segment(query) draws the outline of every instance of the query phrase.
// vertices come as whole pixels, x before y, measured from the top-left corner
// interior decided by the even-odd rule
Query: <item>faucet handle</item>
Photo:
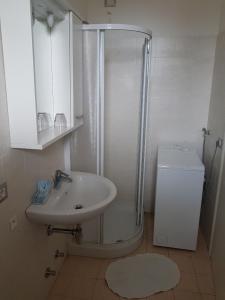
[[[55,176],[53,180],[54,184],[54,188],[58,188],[57,187],[61,180],[65,180],[71,182],[72,182],[72,179],[69,174],[67,174],[64,172],[58,169],[58,170],[55,171]]]
[[[60,176],[69,177],[69,174],[66,173],[59,169],[57,170],[56,170],[55,174],[57,175],[55,176]]]
[[[62,176],[69,177],[69,175],[64,172],[63,171],[58,169],[58,170],[55,171],[55,175],[58,176]]]
[[[66,173],[61,171],[61,175],[62,175],[66,177],[70,177],[70,175]]]

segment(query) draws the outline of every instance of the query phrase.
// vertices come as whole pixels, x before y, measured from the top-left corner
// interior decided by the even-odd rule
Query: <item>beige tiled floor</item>
[[[213,278],[212,280],[211,264],[203,237],[200,232],[199,236],[198,247],[196,252],[185,251],[152,246],[153,224],[153,219],[150,214],[145,214],[145,229],[143,241],[139,248],[131,255],[141,253],[152,252],[162,254],[168,256],[177,263],[181,272],[181,280],[177,287],[173,290],[155,295],[141,300],[215,300]],[[108,259],[103,259],[89,258],[74,256],[69,256],[66,260],[50,293],[48,300],[120,300],[124,299],[111,292],[104,280],[104,273],[109,263],[114,260]]]

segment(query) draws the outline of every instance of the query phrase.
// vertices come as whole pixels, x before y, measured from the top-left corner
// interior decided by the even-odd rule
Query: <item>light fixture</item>
[[[116,0],[105,0],[104,6],[107,7],[116,7]]]
[[[47,23],[50,29],[51,28],[54,26],[55,18],[53,14],[48,14],[47,19]]]

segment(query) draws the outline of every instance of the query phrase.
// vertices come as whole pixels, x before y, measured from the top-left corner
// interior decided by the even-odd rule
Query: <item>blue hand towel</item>
[[[32,199],[32,204],[44,204],[47,200],[52,188],[52,181],[50,180],[39,180],[37,183],[36,188],[36,192],[33,194]]]

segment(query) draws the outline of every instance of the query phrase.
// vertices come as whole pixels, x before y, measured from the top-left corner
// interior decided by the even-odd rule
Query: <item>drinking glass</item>
[[[38,132],[40,132],[49,128],[50,127],[49,120],[50,114],[48,117],[48,114],[43,112],[41,112],[37,114],[37,124]]]
[[[67,121],[65,116],[66,115],[62,113],[58,113],[55,115],[54,126],[55,127],[61,129],[65,129],[67,126]]]

